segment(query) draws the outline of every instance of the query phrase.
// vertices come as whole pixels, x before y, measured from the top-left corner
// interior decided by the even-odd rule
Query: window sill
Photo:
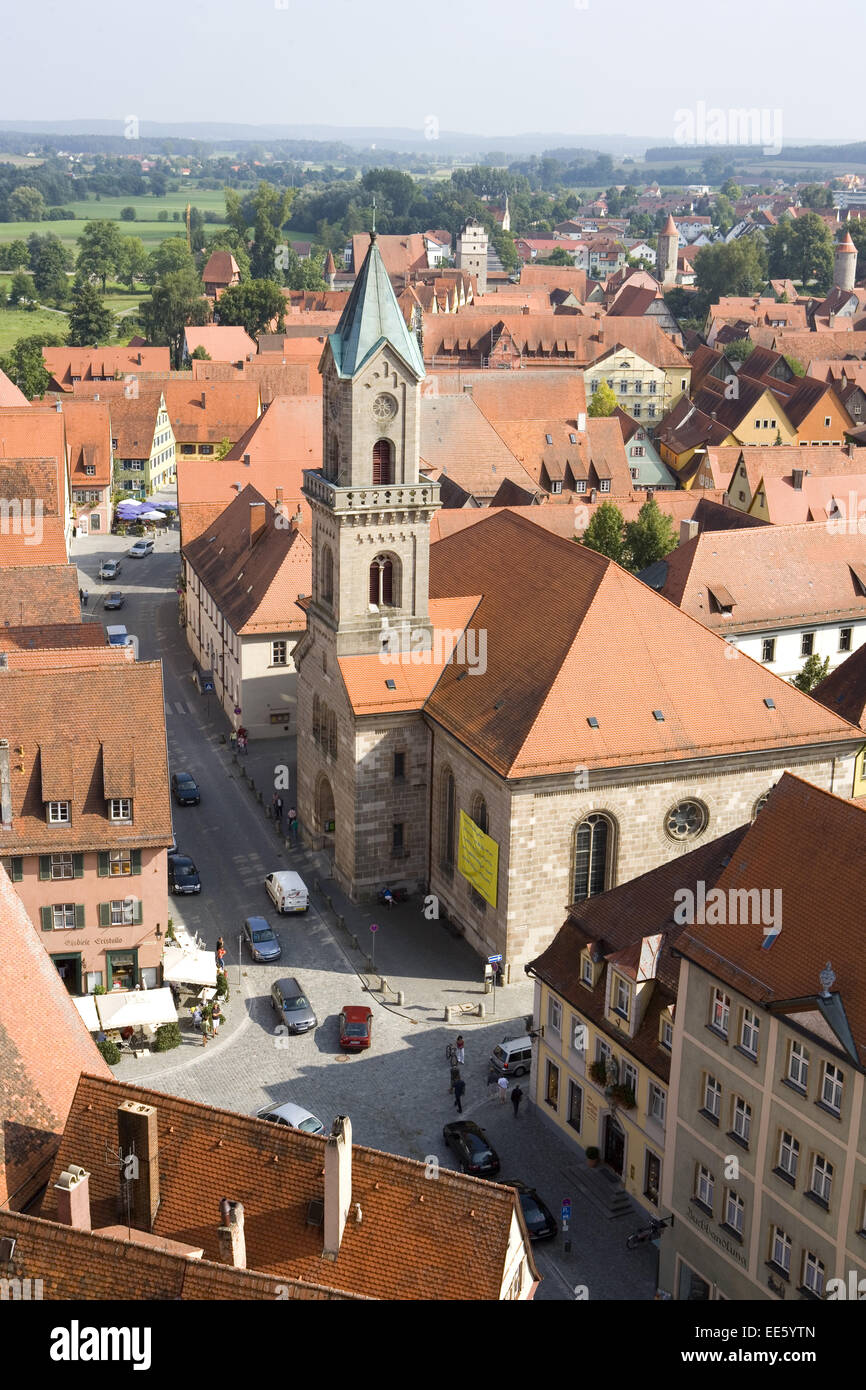
[[[813,1290],[804,1285],[798,1287],[797,1292],[804,1298],[811,1301],[823,1301],[822,1295],[817,1293]]]
[[[768,1260],[764,1262],[766,1268],[783,1279],[790,1284],[790,1273],[772,1260]]]
[[[809,1188],[803,1195],[810,1200],[825,1211],[829,1213],[829,1201],[824,1198]]]
[[[691,1199],[693,1205],[698,1208],[707,1215],[712,1218],[714,1214],[713,1209],[697,1197],[693,1195]]]
[[[729,1040],[727,1033],[716,1027],[712,1024],[705,1025],[707,1031],[708,1031],[716,1037],[727,1044]]]
[[[725,1222],[719,1222],[719,1229],[724,1232],[738,1243],[742,1245],[744,1242],[744,1238],[742,1234]]]
[[[758,1059],[758,1054],[751,1052],[740,1044],[735,1044],[734,1049],[752,1063],[757,1065]]]
[[[719,1118],[703,1107],[699,1109],[698,1114],[718,1128],[719,1125]]]
[[[725,1136],[747,1152],[749,1148],[749,1142],[734,1131],[728,1131]]]
[[[807,1089],[787,1077],[780,1078],[781,1083],[793,1091],[799,1096],[806,1100],[807,1096]]]
[[[792,1189],[796,1187],[796,1178],[782,1168],[776,1166],[771,1170],[773,1174],[777,1176],[792,1188]]]
[[[841,1121],[841,1111],[836,1109],[819,1099],[815,1101],[815,1105],[826,1114],[838,1121]]]

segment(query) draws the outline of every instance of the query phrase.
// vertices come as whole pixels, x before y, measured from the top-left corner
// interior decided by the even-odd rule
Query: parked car
[[[169,886],[173,894],[199,893],[201,889],[201,880],[197,869],[194,863],[189,857],[179,854],[169,856],[168,865],[168,874]]]
[[[297,1034],[306,1032],[316,1027],[318,1020],[298,980],[292,976],[275,982],[271,988],[271,1004],[289,1033]]]
[[[555,1238],[558,1230],[556,1221],[546,1204],[542,1200],[535,1189],[530,1187],[521,1181],[501,1178],[497,1180],[517,1190],[521,1206],[531,1240],[543,1240]]]
[[[325,1126],[315,1115],[303,1108],[291,1102],[285,1102],[280,1104],[272,1104],[256,1112],[256,1117],[281,1125],[297,1129],[306,1133],[319,1135],[325,1133]]]
[[[447,1145],[455,1154],[463,1172],[478,1176],[492,1176],[498,1173],[500,1168],[500,1160],[483,1130],[472,1121],[457,1121],[444,1125],[443,1137]]]
[[[129,556],[135,558],[142,558],[152,553],[154,548],[154,544],[153,540],[147,539],[138,539],[133,544],[128,552]]]
[[[269,874],[265,880],[265,887],[278,911],[283,914],[307,912],[309,904],[308,891],[300,875],[293,871],[284,870]]]
[[[177,803],[181,805],[198,805],[200,801],[200,792],[197,784],[191,775],[186,772],[173,773],[171,779],[171,789]]]
[[[120,609],[124,606],[125,600],[124,595],[119,591],[111,591],[104,596],[103,607],[106,610],[116,610]]]
[[[116,579],[121,573],[121,565],[119,561],[110,559],[102,562],[99,571],[99,578],[109,580]]]
[[[347,1050],[357,1051],[369,1048],[371,1043],[373,1012],[368,1006],[359,1006],[347,1005],[342,1008],[339,1018],[339,1036],[340,1046]]]
[[[120,624],[116,625],[107,625],[105,629],[109,645],[116,646],[124,646],[128,645],[128,639],[129,635],[125,625]]]
[[[243,939],[247,945],[252,959],[261,962],[277,961],[281,955],[280,943],[267,920],[259,916],[253,916],[244,920],[242,931]]]
[[[519,1037],[507,1039],[496,1045],[490,1058],[490,1065],[502,1075],[518,1077],[529,1073],[532,1063],[532,1040],[527,1034]]]

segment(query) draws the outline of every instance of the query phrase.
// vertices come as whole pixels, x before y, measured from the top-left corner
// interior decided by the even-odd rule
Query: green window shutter
[[[98,906],[98,921],[100,927],[106,927],[111,925],[111,910],[110,903],[100,903]]]
[[[140,875],[142,871],[141,866],[141,849],[133,849],[131,852],[131,871],[133,875]]]
[[[22,881],[23,875],[23,856],[13,856],[11,860],[10,871],[10,877],[13,882],[18,882]]]
[[[134,909],[133,924],[138,926],[142,924],[143,920],[143,908],[142,901],[139,899],[135,901]]]
[[[73,874],[75,878],[82,878],[84,875],[84,857],[83,853],[73,853]]]
[[[40,881],[48,880],[51,876],[51,855],[39,855],[39,877]]]
[[[85,909],[83,904],[74,904],[74,923],[76,929],[83,929],[85,924]]]
[[[53,930],[53,915],[51,906],[44,906],[40,908],[41,927],[42,931],[48,931]]]
[[[109,852],[105,851],[98,851],[98,876],[109,876],[110,871],[109,862]]]

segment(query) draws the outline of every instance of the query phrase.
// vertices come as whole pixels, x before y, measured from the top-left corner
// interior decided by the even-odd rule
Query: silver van
[[[532,1062],[532,1040],[527,1034],[519,1037],[504,1040],[494,1048],[490,1061],[492,1067],[505,1076],[521,1076],[529,1073]]]
[[[306,913],[309,904],[308,891],[300,875],[293,871],[285,870],[269,874],[265,880],[265,887],[278,912],[283,914],[294,913]]]

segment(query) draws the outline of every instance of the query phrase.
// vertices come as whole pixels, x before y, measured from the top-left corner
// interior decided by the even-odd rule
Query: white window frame
[[[789,1131],[782,1130],[780,1134],[777,1164],[778,1168],[789,1176],[792,1180],[796,1180],[799,1163],[800,1144],[795,1136]]]
[[[671,1020],[663,1016],[661,1020],[660,1031],[660,1045],[668,1051],[672,1050],[673,1034],[673,1024]]]
[[[593,964],[588,954],[584,954],[581,959],[581,982],[585,985],[592,987],[594,973]]]
[[[825,1061],[822,1068],[821,1097],[822,1103],[836,1114],[840,1114],[843,1091],[844,1075],[841,1069],[833,1064]]]
[[[75,927],[75,903],[52,904],[52,926],[54,931],[63,930],[73,930]],[[62,914],[60,920],[58,920],[58,914]],[[71,917],[71,921],[66,919]]]
[[[132,799],[127,797],[120,798],[111,798],[109,802],[109,811],[110,819],[115,822],[132,822]]]
[[[792,1239],[783,1229],[773,1224],[771,1231],[771,1242],[770,1259],[772,1263],[788,1275],[790,1274],[792,1249]]]
[[[712,1211],[714,1203],[714,1175],[701,1164],[698,1164],[696,1172],[694,1198]]]
[[[703,1109],[717,1120],[720,1120],[722,1096],[722,1085],[716,1078],[707,1072],[704,1081]]]
[[[58,852],[50,854],[50,876],[52,880],[65,880],[74,878],[74,860],[72,852]],[[56,861],[62,861],[59,865]],[[57,870],[65,870],[60,872]]]
[[[655,1082],[650,1082],[648,1092],[647,1114],[648,1118],[656,1121],[660,1126],[665,1126],[666,1112],[666,1091]]]
[[[109,877],[126,877],[131,875],[132,871],[131,852],[126,850],[111,850],[109,853]]]
[[[807,1250],[803,1252],[802,1285],[818,1296],[822,1295],[824,1290],[825,1270],[824,1263],[812,1252]]]
[[[752,1108],[741,1096],[734,1096],[732,1107],[732,1132],[747,1145],[750,1139],[752,1116]]]
[[[548,1028],[559,1037],[561,1037],[562,1017],[562,1006],[560,1001],[551,994],[548,997]]]
[[[135,907],[135,900],[131,898],[120,900],[110,900],[111,927],[134,925]]]
[[[271,642],[271,666],[283,667],[288,665],[288,643],[286,639],[276,639]]]
[[[756,1010],[745,1007],[741,1011],[739,1045],[742,1051],[751,1057],[757,1057],[760,1024],[760,1020]],[[750,1042],[755,1044],[751,1047]]]
[[[629,1088],[637,1098],[639,1086],[639,1076],[637,1067],[631,1062],[624,1058],[620,1068],[620,1083]]]
[[[613,974],[612,991],[613,998],[611,1006],[613,1011],[627,1020],[630,1018],[631,992],[627,981],[618,974]],[[624,995],[625,1002],[623,1006],[622,1001]]]
[[[722,990],[714,988],[711,1004],[711,1025],[715,1031],[727,1039],[729,1035],[731,1003],[730,997]]]
[[[832,1189],[834,1173],[834,1166],[821,1153],[814,1153],[812,1159],[809,1192],[829,1205]]]
[[[736,1232],[738,1236],[742,1237],[744,1232],[745,1208],[745,1202],[733,1189],[727,1188],[725,1195],[724,1223],[728,1228]]]
[[[806,1092],[808,1087],[808,1077],[810,1061],[810,1053],[803,1043],[795,1039],[790,1044],[788,1062],[788,1080],[799,1090]]]
[[[47,804],[47,817],[49,824],[69,824],[71,817],[71,805],[69,801],[49,801]]]

